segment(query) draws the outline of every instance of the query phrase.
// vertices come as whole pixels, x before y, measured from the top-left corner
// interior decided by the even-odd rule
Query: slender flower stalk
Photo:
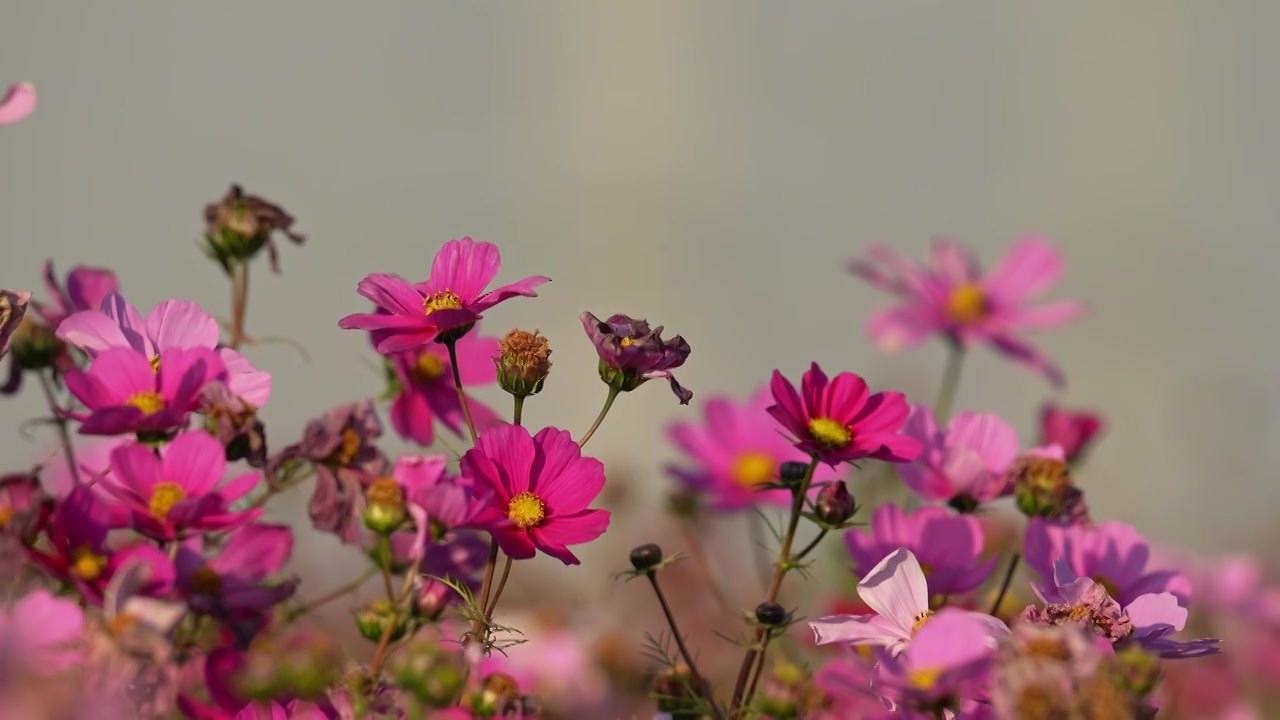
[[[698,669],[693,655],[687,647],[683,636],[679,629],[674,615],[662,591],[658,581],[656,572],[649,570],[646,575],[663,611],[666,620],[682,658],[689,669],[694,686],[699,693],[705,692],[714,718],[720,720],[723,716],[719,707],[710,691],[710,687],[706,682]]]
[[[1012,556],[1007,570],[997,595],[989,612],[992,616],[996,616],[1010,587],[1015,574],[1021,559],[1021,553],[1014,552]]]
[[[230,334],[228,345],[232,350],[238,350],[245,336],[244,328],[247,311],[249,283],[249,263],[241,261],[234,264],[231,274],[231,308],[232,312]]]
[[[449,355],[456,390],[464,415],[473,445],[477,440],[478,436],[468,400],[464,390],[458,365],[456,345],[457,338],[452,338],[445,342]]]
[[[959,386],[965,352],[964,346],[955,342],[947,342],[947,356],[941,385],[933,407],[934,415],[938,423],[945,423],[950,415]]]
[[[619,388],[610,386],[608,392],[604,405],[591,426],[584,434],[581,438],[578,443],[580,447],[584,447],[591,438],[602,423],[621,391]]]
[[[42,371],[38,373],[42,390],[47,402],[54,423],[58,429],[59,436],[63,451],[63,456],[68,466],[69,473],[74,486],[79,486],[81,481],[68,426],[68,421],[58,404],[50,375],[51,371]]]

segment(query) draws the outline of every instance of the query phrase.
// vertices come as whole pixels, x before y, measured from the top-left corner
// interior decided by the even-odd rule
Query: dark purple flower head
[[[293,231],[294,218],[282,208],[257,196],[246,195],[239,185],[232,185],[220,201],[206,205],[204,212],[206,227],[205,236],[209,254],[229,272],[231,264],[249,260],[265,246],[267,250],[272,271],[279,274],[278,253],[274,241],[274,233],[280,232],[295,244],[301,245],[306,237]]]
[[[200,393],[201,412],[205,415],[207,431],[218,439],[226,449],[226,460],[233,462],[244,459],[253,468],[263,468],[267,463],[267,452],[264,424],[257,418],[255,406],[233,393],[224,382],[213,382],[205,386]]]
[[[689,344],[679,335],[664,342],[661,336],[664,327],[651,328],[645,320],[636,320],[624,314],[616,314],[603,321],[588,311],[580,316],[584,328],[600,358],[600,376],[607,384],[621,391],[631,391],[650,379],[665,378],[682,404],[688,404],[694,394],[678,383],[671,371],[683,365],[691,351]]]
[[[216,616],[240,612],[262,611],[290,597],[296,588],[296,580],[287,580],[281,583],[267,583],[267,579],[281,572],[293,548],[293,534],[287,526],[250,524],[234,531],[216,557],[208,560],[195,543],[181,545],[175,560],[178,586],[192,608]]]
[[[22,322],[31,296],[29,292],[21,291],[0,290],[0,358],[8,352],[12,334]]]

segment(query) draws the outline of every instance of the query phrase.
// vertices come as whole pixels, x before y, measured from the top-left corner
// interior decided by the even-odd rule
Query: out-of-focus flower
[[[898,467],[898,474],[915,493],[926,500],[946,502],[961,512],[969,512],[1012,491],[1004,473],[1018,455],[1018,439],[1014,429],[994,413],[963,412],[950,419],[945,429],[938,428],[933,412],[927,406],[915,405],[903,429],[903,433],[920,441],[924,448],[922,455],[913,463]]]
[[[81,659],[81,649],[75,646],[84,629],[84,616],[79,606],[72,600],[61,599],[44,590],[33,590],[8,607],[0,607],[0,661],[5,666],[0,668],[0,676],[9,676],[18,668],[8,667],[11,663],[20,663],[23,672],[39,674],[54,674],[70,668]]]
[[[781,436],[767,410],[773,401],[766,387],[741,404],[724,395],[708,398],[703,406],[704,422],[700,425],[678,421],[669,426],[667,436],[695,463],[696,469],[669,464],[667,471],[687,488],[705,497],[712,509],[731,511],[763,502],[787,507],[791,501],[791,493],[785,489],[760,489],[763,485],[778,481],[780,465],[788,461],[808,461],[806,455]],[[814,484],[825,483],[839,476],[833,469],[824,466],[815,470]]]
[[[50,328],[56,331],[64,319],[77,312],[99,310],[107,295],[120,292],[116,274],[109,269],[79,265],[73,267],[67,274],[64,288],[59,282],[52,259],[47,260],[44,269],[44,280],[50,300],[47,304],[33,299],[32,306]]]
[[[384,355],[413,350],[434,341],[451,342],[466,334],[485,311],[503,301],[519,296],[537,297],[534,288],[550,280],[543,276],[532,276],[489,292],[484,291],[497,275],[501,264],[500,253],[496,245],[464,238],[446,242],[434,258],[429,279],[414,285],[395,274],[369,274],[358,284],[357,292],[377,306],[377,312],[350,314],[339,321],[340,328],[369,330],[376,350]]]
[[[501,388],[516,397],[526,397],[540,392],[551,368],[549,343],[547,337],[539,335],[537,329],[532,333],[518,329],[512,329],[499,342],[498,352],[493,358],[496,369],[498,383]]]
[[[164,351],[158,356],[159,366],[148,362],[147,357],[131,349],[112,349],[103,352],[94,360],[87,371],[73,371],[66,376],[67,388],[90,412],[74,416],[81,420],[80,433],[94,435],[119,435],[129,433],[164,435],[186,427],[191,413],[199,408],[200,389],[209,382],[226,379],[225,365],[215,352],[204,349],[175,349]]]
[[[1047,404],[1041,408],[1039,422],[1040,445],[1058,445],[1063,449],[1064,459],[1068,464],[1075,464],[1082,459],[1094,441],[1105,430],[1105,422],[1100,414],[1087,411],[1067,409],[1053,404]]]
[[[1185,577],[1175,570],[1151,568],[1149,543],[1131,526],[1117,522],[1103,522],[1092,528],[1057,525],[1033,518],[1028,525],[1024,540],[1024,556],[1028,566],[1038,574],[1041,580],[1039,587],[1042,592],[1051,592],[1054,587],[1054,563],[1062,558],[1075,574],[1092,579],[1104,587],[1108,594],[1122,605],[1127,605],[1143,594],[1165,592],[1173,593],[1185,607],[1190,598],[1191,588]]]
[[[865,381],[854,373],[842,372],[830,381],[815,361],[804,375],[800,393],[778,370],[774,371],[770,387],[774,403],[766,411],[793,436],[797,448],[832,466],[868,457],[888,462],[909,462],[919,456],[922,450],[920,441],[901,433],[910,411],[902,393],[888,391],[870,394]]]
[[[31,559],[52,576],[70,584],[90,603],[100,603],[104,589],[114,573],[124,563],[139,558],[148,559],[151,552],[160,553],[153,545],[143,544],[124,549],[111,549],[106,543],[110,529],[129,525],[127,512],[112,500],[107,502],[87,487],[80,487],[58,502],[45,528],[49,546],[34,546],[29,549]]]
[[[1013,492],[1016,506],[1024,515],[1063,525],[1086,527],[1093,525],[1084,494],[1074,483],[1069,467],[1064,460],[1061,447],[1054,445],[1047,448],[1034,450],[1018,458],[1008,469],[1008,483]]]
[[[257,418],[257,408],[232,392],[225,383],[216,381],[203,386],[200,393],[200,409],[206,418],[205,429],[225,447],[227,461],[231,462],[245,460],[250,467],[263,468],[267,463],[267,450],[264,424]]]
[[[21,323],[25,315],[31,296],[30,292],[22,291],[0,290],[0,358],[8,353],[12,335]]]
[[[434,441],[434,427],[437,420],[456,435],[461,435],[465,427],[465,419],[454,382],[453,366],[446,348],[438,344],[430,344],[417,349],[388,356],[386,361],[396,380],[393,388],[395,395],[389,414],[392,426],[398,435],[426,447]],[[492,359],[498,348],[498,339],[469,333],[455,341],[459,375],[465,388],[471,389],[495,383],[496,373]],[[496,412],[469,395],[468,403],[477,431],[482,432],[500,421]]]
[[[664,341],[661,336],[664,326],[651,328],[646,320],[636,320],[624,314],[614,314],[603,322],[590,312],[584,312],[580,317],[582,324],[600,359],[599,372],[602,380],[611,387],[624,392],[631,391],[650,379],[665,378],[681,404],[688,404],[694,394],[679,384],[671,371],[684,364],[691,352],[689,344],[679,335]]]
[[[1019,240],[995,268],[984,275],[969,251],[950,239],[936,239],[932,245],[928,267],[916,264],[885,246],[871,246],[864,259],[851,260],[847,269],[875,287],[895,295],[902,303],[874,313],[867,327],[871,340],[887,352],[915,346],[936,334],[963,348],[983,341],[1006,356],[1046,376],[1055,386],[1064,383],[1063,375],[1051,361],[1019,336],[1022,331],[1053,328],[1074,320],[1084,312],[1084,305],[1075,301],[1062,301],[1032,306],[1032,299],[1055,284],[1065,265],[1057,249],[1044,238],[1030,237]]]
[[[976,518],[966,515],[955,515],[940,507],[930,506],[908,513],[896,504],[885,504],[874,513],[869,530],[855,529],[845,534],[845,542],[859,574],[869,576],[873,568],[900,548],[906,548],[915,556],[927,580],[928,592],[933,595],[947,595],[967,593],[979,587],[989,575],[997,559],[993,557],[984,562],[979,561],[984,547],[982,527]]]
[[[884,558],[858,583],[858,595],[876,614],[870,615],[827,616],[809,623],[815,634],[817,644],[841,643],[882,646],[895,656],[907,649],[916,633],[929,622],[934,613],[929,609],[929,598],[925,575],[914,554],[904,546]],[[975,623],[987,637],[994,639],[1009,631],[1001,621],[983,613],[956,610],[968,622]]]
[[[251,524],[240,527],[232,533],[215,558],[208,559],[193,545],[182,545],[175,559],[178,586],[195,610],[216,616],[243,611],[262,611],[292,596],[297,584],[294,580],[271,584],[264,582],[283,569],[292,551],[294,535],[286,525]]]
[[[248,261],[265,246],[267,249],[272,272],[279,273],[278,253],[273,236],[278,231],[300,246],[306,237],[291,230],[295,219],[281,207],[254,195],[246,195],[240,186],[233,184],[219,202],[205,205],[204,218],[206,223],[205,238],[210,256],[219,262],[229,274],[232,263]]]
[[[1051,718],[1096,717],[1082,714],[1078,694],[1082,685],[1095,674],[1103,659],[1103,652],[1092,640],[1092,636],[1074,626],[1045,626],[1021,623],[1014,626],[1012,634],[999,648],[995,670],[991,681],[993,710],[998,720],[1022,720],[1026,718]],[[1132,718],[1132,714],[1102,716]]]
[[[231,506],[255,487],[261,478],[258,472],[250,472],[221,485],[227,466],[222,446],[207,433],[197,431],[182,434],[161,449],[159,458],[145,445],[135,444],[117,448],[111,455],[112,472],[98,481],[132,511],[135,530],[157,540],[172,540],[194,532],[205,532],[230,529],[252,521],[261,515],[261,509],[252,509],[241,512],[232,511]]]
[[[992,623],[975,622],[974,613],[944,607],[931,617],[917,632],[904,652],[897,656],[889,655],[881,657],[875,680],[876,692],[899,713],[929,713],[946,708],[969,709],[978,701],[987,700],[988,669],[999,639],[1006,637],[1009,631],[1001,625],[994,632]]]
[[[10,86],[4,96],[0,100],[0,126],[12,124],[23,120],[33,112],[36,106],[37,98],[35,87],[30,82],[20,82]]]
[[[226,370],[226,384],[233,393],[257,407],[265,406],[270,398],[271,378],[269,373],[255,369],[243,355],[230,348],[218,348],[220,333],[217,321],[194,302],[178,299],[162,302],[151,310],[144,319],[119,293],[111,293],[102,298],[101,309],[73,313],[58,326],[57,337],[68,344],[80,348],[93,358],[110,349],[127,348],[143,355],[150,361],[153,371],[161,368],[161,354],[168,350],[181,349],[185,350],[198,349],[216,350]]]
[[[604,487],[605,477],[602,463],[594,458],[582,456],[580,448],[567,431],[547,427],[531,437],[523,426],[497,425],[480,437],[476,445],[462,457],[462,473],[483,486],[487,484],[496,495],[484,517],[503,552],[513,559],[530,559],[538,549],[568,564],[578,564],[579,560],[566,546],[591,542],[604,533],[609,524],[610,512],[587,508]]]

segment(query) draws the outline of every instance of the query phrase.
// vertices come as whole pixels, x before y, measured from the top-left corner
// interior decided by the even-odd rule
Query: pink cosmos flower
[[[0,608],[0,660],[6,665],[15,660],[20,662],[24,671],[40,674],[53,674],[66,670],[81,660],[82,650],[74,645],[80,640],[84,627],[84,616],[78,604],[71,600],[61,599],[44,590],[37,590],[29,593],[10,606]]]
[[[581,562],[566,546],[589,542],[604,534],[611,516],[608,511],[587,509],[603,488],[605,477],[602,463],[594,458],[581,456],[581,449],[567,431],[547,427],[531,437],[525,427],[503,424],[489,429],[461,459],[462,473],[481,485],[490,487],[496,496],[483,518],[504,553],[514,559],[532,558],[538,549],[568,565]]]
[[[119,446],[133,442],[133,439],[125,436],[117,437],[92,437],[76,443],[74,447],[74,458],[78,466],[81,481],[87,484],[110,470],[110,453]],[[62,448],[59,444],[42,458],[41,482],[47,492],[59,499],[67,496],[77,487],[72,476]],[[101,499],[111,499],[110,495],[95,482],[88,487]]]
[[[877,288],[895,295],[902,303],[875,313],[868,324],[868,332],[873,342],[888,352],[915,346],[936,333],[964,349],[978,342],[988,342],[994,349],[1046,376],[1056,386],[1065,382],[1060,370],[1047,358],[1019,336],[1020,331],[1053,328],[1076,319],[1083,313],[1084,305],[1073,300],[1032,306],[1031,300],[1054,284],[1063,271],[1063,258],[1050,242],[1037,236],[1020,239],[996,267],[984,275],[969,251],[950,239],[936,239],[932,245],[928,268],[914,263],[885,246],[870,246],[866,258],[850,261],[848,270]]]
[[[1009,631],[1001,627],[993,629],[993,624],[976,622],[971,613],[945,607],[929,618],[916,634],[904,652],[896,657],[885,653],[881,657],[874,680],[877,691],[892,710],[902,714],[917,713],[930,713],[932,708],[946,706],[970,709],[979,701],[986,701],[989,695],[987,688],[991,662],[999,637],[1007,636]],[[959,717],[975,717],[963,714]]]
[[[174,349],[161,352],[156,361],[149,362],[147,356],[130,349],[117,348],[104,351],[94,360],[87,371],[73,371],[67,375],[66,384],[71,392],[90,412],[72,416],[81,421],[79,433],[94,435],[118,435],[128,433],[148,433],[163,434],[187,426],[190,413],[199,407],[201,388],[208,383],[226,378],[225,366],[217,354],[207,349]]]
[[[218,487],[227,471],[224,450],[215,438],[202,431],[182,433],[161,450],[161,457],[157,457],[148,446],[137,444],[117,448],[111,455],[112,472],[100,480],[104,487],[129,508],[137,531],[157,540],[170,540],[196,532],[206,532],[229,529],[251,522],[261,515],[261,508],[235,513],[230,507],[255,487],[261,478],[258,472],[247,473]]]
[[[426,447],[434,441],[434,425],[437,420],[456,435],[462,435],[465,420],[455,386],[448,350],[440,344],[430,344],[417,349],[389,356],[387,361],[397,380],[398,391],[390,409],[391,423],[398,435]],[[468,334],[457,340],[456,345],[460,378],[467,389],[496,383],[496,368],[492,359],[498,352],[497,338]],[[473,397],[468,397],[471,415],[479,432],[499,422],[497,413]]]
[[[817,644],[844,643],[885,647],[893,655],[898,655],[908,648],[915,634],[928,623],[934,613],[930,610],[926,577],[914,554],[904,546],[889,554],[858,583],[859,597],[877,614],[862,615],[828,616],[809,623],[814,632]],[[985,631],[985,636],[994,639],[1008,633],[1008,628],[1000,621],[984,613],[954,610],[958,614]]]
[[[71,584],[89,603],[100,604],[105,586],[119,567],[128,562],[154,560],[150,553],[159,551],[149,544],[114,550],[107,546],[107,535],[113,528],[128,527],[128,515],[113,501],[105,501],[86,486],[73,491],[56,506],[44,530],[49,542],[47,546],[32,546],[28,551],[32,559],[52,576]]]
[[[1040,444],[1045,445],[1055,444],[1062,447],[1066,463],[1076,463],[1082,458],[1092,443],[1105,427],[1105,423],[1101,415],[1091,412],[1069,410],[1055,405],[1049,404],[1042,407],[1040,415]]]
[[[77,312],[66,318],[57,328],[58,339],[86,351],[92,358],[113,348],[129,348],[149,359],[153,368],[158,367],[163,351],[178,349],[215,349],[226,369],[226,383],[231,391],[256,407],[262,407],[269,401],[271,390],[271,377],[269,373],[255,369],[243,355],[229,348],[218,348],[220,333],[217,321],[194,302],[178,299],[165,301],[153,308],[144,319],[119,293],[113,292],[103,298],[100,310]]]
[[[943,431],[939,429],[932,410],[922,405],[915,405],[902,433],[921,441],[924,453],[914,463],[898,467],[899,475],[910,488],[925,500],[949,502],[951,506],[964,513],[1012,492],[1005,473],[1018,454],[1018,438],[1013,428],[993,413],[963,412],[952,418]]]
[[[868,393],[867,383],[857,374],[842,372],[830,381],[815,361],[804,375],[800,393],[778,370],[774,371],[770,387],[774,403],[766,411],[795,437],[795,447],[833,466],[867,457],[889,462],[908,462],[917,458],[923,449],[919,440],[900,433],[909,413],[909,406],[900,392]]]
[[[37,100],[36,91],[33,85],[27,82],[21,82],[10,86],[4,97],[0,99],[0,126],[12,124],[22,120],[32,113],[35,109]]]
[[[1058,525],[1036,518],[1029,522],[1024,539],[1024,555],[1027,565],[1041,577],[1040,590],[1052,591],[1055,561],[1063,558],[1074,573],[1092,579],[1102,585],[1121,605],[1125,605],[1148,593],[1171,592],[1184,605],[1190,600],[1191,584],[1178,571],[1150,568],[1150,544],[1131,526],[1117,522],[1105,522],[1092,527]]]
[[[667,435],[695,464],[696,469],[673,465],[667,466],[667,471],[690,490],[706,495],[712,508],[727,511],[743,509],[759,502],[787,507],[791,501],[791,493],[783,489],[760,489],[760,486],[778,480],[780,464],[789,461],[807,462],[808,457],[780,435],[767,410],[772,401],[768,388],[763,388],[744,403],[738,403],[728,396],[716,396],[705,400],[703,425],[679,421],[669,426]],[[839,474],[825,466],[815,470],[814,485],[836,479]]]
[[[899,548],[906,548],[916,557],[927,579],[928,590],[931,595],[963,594],[974,590],[986,580],[997,559],[993,557],[984,562],[979,561],[984,547],[982,527],[977,519],[969,515],[955,515],[938,506],[924,507],[907,514],[898,504],[881,505],[873,516],[869,530],[855,529],[845,534],[845,543],[855,563],[855,572],[868,576],[871,570]]]
[[[358,284],[357,292],[377,305],[377,312],[352,314],[339,320],[339,328],[369,330],[377,352],[388,354],[410,351],[434,341],[455,339],[465,334],[488,308],[516,296],[537,297],[534,288],[550,280],[543,276],[532,276],[489,292],[484,290],[499,272],[500,254],[497,246],[466,237],[445,243],[433,260],[430,279],[413,285],[395,274],[369,274]]]
[[[180,547],[175,562],[178,587],[189,599],[191,607],[201,612],[217,616],[227,613],[263,611],[291,596],[296,589],[297,581],[269,584],[264,581],[281,572],[290,557],[293,546],[293,536],[289,526],[249,524],[234,530],[216,557],[207,560],[202,552],[193,543]]]

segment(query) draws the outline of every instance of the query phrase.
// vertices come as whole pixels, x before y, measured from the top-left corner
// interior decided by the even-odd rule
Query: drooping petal
[[[219,555],[211,563],[220,574],[231,574],[252,581],[262,580],[281,571],[291,555],[293,544],[293,534],[289,527],[281,525],[255,525],[244,526],[232,533]]]
[[[994,348],[1015,361],[1024,365],[1047,378],[1053,386],[1059,388],[1065,385],[1065,377],[1059,368],[1046,356],[1037,349],[1022,339],[1007,335],[999,335],[989,338]]]
[[[550,281],[550,277],[542,276],[530,276],[516,282],[498,288],[478,298],[471,306],[477,312],[482,312],[505,300],[517,297],[538,297],[535,288]]]
[[[899,548],[885,558],[862,579],[858,586],[859,597],[878,614],[890,621],[909,637],[917,615],[928,609],[928,593],[926,579],[915,555],[905,548]]]
[[[4,97],[0,99],[0,126],[12,124],[21,121],[32,113],[36,107],[37,99],[36,91],[33,85],[27,82],[22,82],[11,85]]]
[[[775,369],[771,378],[770,388],[775,404],[768,407],[766,411],[796,438],[803,438],[807,432],[808,416],[799,394],[794,386],[780,371]]]
[[[220,331],[216,320],[197,304],[188,300],[175,299],[162,302],[150,311],[145,320],[146,333],[157,350],[197,348],[213,349],[219,342]]]

